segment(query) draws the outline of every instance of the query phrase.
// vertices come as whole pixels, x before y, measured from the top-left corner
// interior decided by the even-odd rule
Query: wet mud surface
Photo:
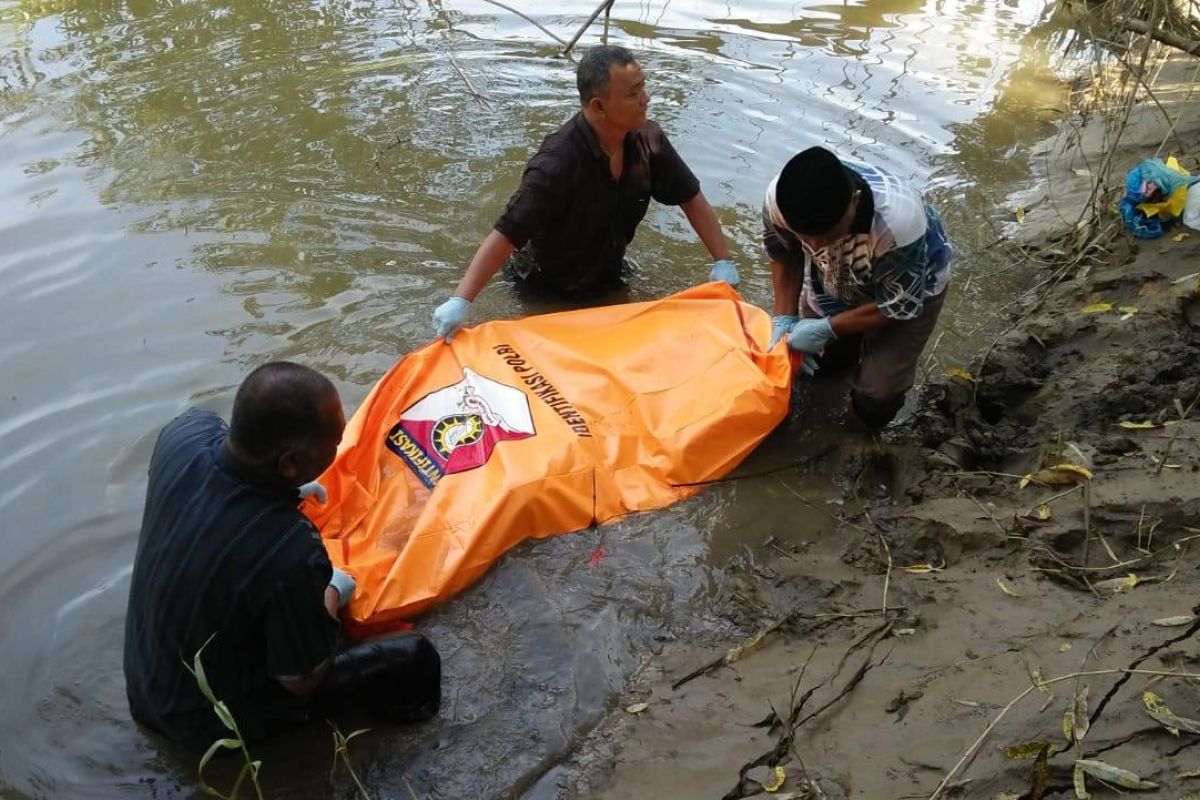
[[[828,524],[802,541],[779,530],[764,538],[757,562],[725,582],[726,616],[742,636],[694,642],[650,663],[614,715],[529,797],[891,798],[938,796],[980,798],[1073,797],[1076,759],[1099,760],[1159,785],[1142,796],[1180,797],[1196,786],[1185,775],[1200,763],[1200,736],[1162,724],[1147,712],[1145,691],[1154,693],[1180,718],[1200,716],[1197,682],[1148,673],[1200,671],[1197,569],[1200,565],[1200,361],[1200,235],[1175,241],[1169,236],[1114,255],[1110,266],[1066,278],[1036,306],[1015,311],[1013,322],[960,373],[928,382],[910,424],[875,441],[847,436],[813,469],[832,475],[842,499],[807,506]],[[1080,742],[1063,735],[1066,710],[1091,724]],[[1096,798],[1118,795],[1090,777],[1086,786]],[[1008,757],[1003,748],[1032,742],[1021,759]],[[1038,741],[1048,744],[1044,763],[1037,762]]]

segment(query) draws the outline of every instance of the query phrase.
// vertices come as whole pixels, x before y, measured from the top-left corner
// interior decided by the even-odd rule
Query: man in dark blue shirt
[[[432,717],[440,698],[440,660],[428,640],[413,634],[337,653],[341,629],[337,613],[354,587],[348,576],[330,586],[334,571],[314,525],[299,511],[300,487],[316,479],[332,462],[346,422],[336,388],[320,373],[296,364],[276,362],[251,372],[236,394],[230,428],[213,413],[192,409],[169,423],[159,436],[150,464],[146,504],[130,588],[124,666],[132,717],[171,739],[193,747],[204,747],[226,732],[186,666],[203,646],[204,669],[215,696],[229,706],[245,738],[259,738],[285,725],[306,720],[315,709],[355,695],[371,703],[386,716],[402,720]],[[361,676],[386,674],[392,678],[381,697]],[[310,702],[323,696],[329,703]]]

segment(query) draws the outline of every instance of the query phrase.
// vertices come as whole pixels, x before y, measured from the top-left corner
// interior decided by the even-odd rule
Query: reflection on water
[[[160,425],[191,403],[227,412],[233,386],[250,366],[275,358],[299,358],[335,376],[350,407],[400,354],[429,340],[429,310],[448,293],[517,181],[527,155],[576,105],[572,67],[532,25],[481,0],[372,2],[0,0],[0,281],[0,375],[0,657],[7,677],[0,692],[0,793],[17,797],[190,796],[193,766],[134,729],[127,718],[120,666],[122,618],[149,452]],[[757,211],[765,183],[792,152],[819,141],[928,183],[964,256],[939,353],[952,360],[971,350],[971,331],[993,311],[1006,277],[979,249],[995,235],[984,221],[1005,189],[1027,176],[1021,149],[1045,132],[1060,95],[1046,64],[1055,46],[1039,1],[863,0],[854,3],[617,1],[612,36],[636,51],[650,75],[653,110],[693,168],[734,241],[748,298],[766,304],[770,287],[757,247]],[[478,587],[425,621],[447,656],[447,703],[441,722],[414,732],[383,731],[356,741],[367,782],[395,796],[402,775],[422,797],[491,797],[521,790],[610,706],[628,675],[666,642],[724,626],[715,606],[723,574],[710,568],[768,536],[803,536],[814,524],[752,481],[718,487],[675,509],[520,549]],[[683,288],[707,275],[706,255],[676,210],[655,208],[630,251],[643,266],[631,294],[643,299]],[[327,735],[316,729],[264,750],[267,780],[291,795],[326,795]],[[566,37],[591,9],[592,0],[569,0],[536,17]],[[472,308],[475,320],[526,312],[504,287],[492,286]],[[796,422],[758,460],[789,459],[809,423]],[[459,69],[488,100],[471,97]]]

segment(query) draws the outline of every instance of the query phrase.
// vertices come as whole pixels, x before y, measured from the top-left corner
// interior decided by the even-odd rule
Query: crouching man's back
[[[336,390],[323,376],[300,365],[279,363],[259,368],[244,382],[235,402],[232,432],[216,414],[193,409],[168,424],[158,438],[150,465],[145,511],[134,564],[126,622],[124,668],[132,717],[171,739],[193,747],[203,747],[225,732],[187,667],[202,647],[205,673],[215,695],[229,706],[245,737],[258,738],[285,724],[304,720],[309,712],[305,696],[330,668],[341,630],[328,596],[332,567],[315,528],[298,509],[298,486],[314,479],[332,460],[345,422]]]

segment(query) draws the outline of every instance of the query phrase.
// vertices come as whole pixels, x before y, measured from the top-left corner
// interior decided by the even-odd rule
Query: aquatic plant
[[[248,776],[254,789],[257,800],[264,798],[258,776],[262,761],[253,760],[232,714],[227,705],[216,697],[207,679],[202,662],[202,653],[212,640],[214,633],[195,653],[192,665],[184,665],[194,677],[203,696],[212,704],[214,711],[221,722],[234,736],[215,740],[201,758],[198,767],[198,777],[199,787],[203,793],[226,800],[235,800],[239,795],[242,786]],[[204,780],[204,770],[209,761],[222,749],[233,750],[240,750],[245,762],[238,774],[228,794],[224,794],[211,786]]]
[[[362,734],[366,733],[369,729],[358,729],[347,735],[343,734],[340,729],[334,722],[330,721],[329,724],[332,729],[333,742],[334,748],[333,761],[330,771],[330,781],[333,782],[339,759],[344,764],[354,783],[362,800],[371,800],[350,759],[348,748],[349,741]]]

